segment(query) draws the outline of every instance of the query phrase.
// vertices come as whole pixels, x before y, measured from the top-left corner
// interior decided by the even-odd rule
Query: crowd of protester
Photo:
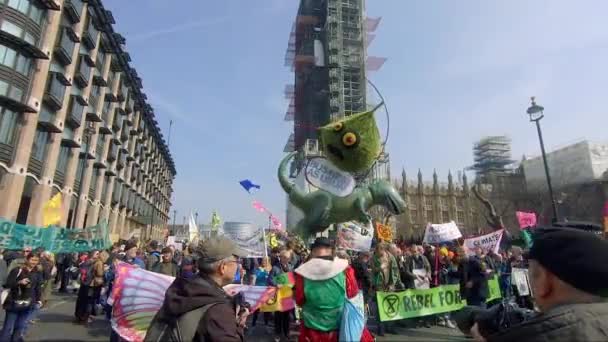
[[[86,325],[92,323],[92,316],[101,315],[111,319],[111,306],[107,303],[114,282],[116,261],[122,261],[147,270],[178,278],[168,290],[163,308],[155,320],[179,317],[193,308],[199,295],[201,305],[225,302],[231,305],[208,309],[209,319],[191,331],[210,340],[243,341],[245,328],[262,324],[273,331],[276,342],[288,340],[293,326],[300,326],[300,340],[337,341],[337,325],[326,323],[340,320],[332,315],[339,311],[345,300],[362,291],[368,323],[375,325],[375,334],[396,333],[396,327],[430,327],[437,325],[453,329],[457,326],[449,313],[389,322],[380,322],[376,293],[431,288],[443,285],[459,285],[461,296],[471,306],[483,308],[497,303],[487,303],[489,293],[488,280],[497,276],[502,299],[510,299],[523,308],[540,309],[534,297],[518,293],[518,288],[510,283],[513,268],[528,268],[532,258],[540,259],[538,250],[528,257],[528,251],[514,245],[497,253],[477,248],[467,254],[458,242],[440,245],[375,242],[370,252],[356,252],[334,249],[333,242],[326,238],[317,239],[309,250],[289,239],[283,246],[271,249],[267,258],[247,258],[232,242],[221,237],[216,237],[197,246],[187,246],[183,251],[171,246],[161,246],[156,240],[141,245],[135,240],[115,244],[108,250],[53,255],[47,251],[27,247],[20,251],[0,251],[0,282],[4,288],[2,302],[6,313],[0,341],[22,340],[28,329],[37,322],[40,311],[47,308],[52,289],[62,293],[72,293],[77,296],[74,312],[74,323]],[[276,286],[277,277],[290,272],[295,274],[294,298],[297,304],[295,309],[282,312],[253,312],[249,324],[245,323],[250,313],[246,310],[239,310],[220,287],[232,283],[260,286]],[[240,323],[234,326],[227,321],[226,310],[234,313]],[[373,341],[371,333],[365,329],[361,341]],[[601,267],[596,266],[597,281],[602,281]],[[120,337],[112,330],[111,341],[119,341]],[[572,254],[570,262],[580,261]],[[335,310],[326,309],[333,305]],[[597,251],[606,252],[598,247]]]

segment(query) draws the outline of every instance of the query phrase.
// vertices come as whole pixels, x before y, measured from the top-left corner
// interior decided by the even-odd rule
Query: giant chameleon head
[[[382,206],[388,210],[391,214],[396,215],[400,215],[404,213],[406,208],[405,202],[400,195],[396,189],[388,182],[384,180],[376,180],[369,184],[368,188],[371,193],[372,198],[374,204]]]
[[[351,172],[360,172],[365,171],[371,167],[381,152],[381,140],[379,131],[375,120],[373,111],[369,111],[352,115],[338,121],[319,128],[320,141],[323,149],[328,159],[332,161],[334,165],[344,171]]]

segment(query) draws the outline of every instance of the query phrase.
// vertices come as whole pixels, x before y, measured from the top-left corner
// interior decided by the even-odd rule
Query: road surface
[[[110,323],[105,320],[105,316],[94,317],[94,321],[87,327],[73,323],[73,315],[76,297],[74,294],[54,294],[50,301],[47,309],[41,312],[40,320],[31,327],[26,336],[26,341],[109,341],[110,329]],[[377,341],[466,341],[462,334],[455,330],[441,327],[408,329],[399,324],[394,324],[394,334],[387,334],[383,337],[379,337]],[[260,319],[258,325],[248,330],[246,338],[250,341],[273,341],[272,327],[261,324]],[[297,329],[294,324],[290,340],[297,341]],[[0,318],[4,321],[4,313],[3,309]],[[375,326],[370,324],[373,332]]]

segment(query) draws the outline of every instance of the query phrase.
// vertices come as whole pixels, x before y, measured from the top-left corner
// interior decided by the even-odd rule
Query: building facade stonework
[[[0,216],[21,223],[37,226],[42,225],[42,207],[57,192],[63,193],[63,213],[60,225],[79,228],[107,221],[113,234],[126,237],[137,228],[144,232],[142,238],[161,238],[169,214],[172,185],[176,172],[173,160],[142,87],[141,79],[129,64],[130,56],[124,49],[125,39],[113,29],[114,19],[111,12],[105,9],[100,1],[68,0],[0,1]]]
[[[406,239],[422,240],[426,226],[430,223],[443,223],[454,221],[464,235],[475,235],[482,231],[486,224],[483,214],[480,215],[480,207],[469,186],[466,174],[462,177],[462,182],[454,182],[452,174],[448,174],[448,183],[439,182],[437,174],[433,172],[433,182],[425,182],[420,170],[415,181],[410,181],[403,170],[401,181],[397,181],[395,185],[398,189],[406,202],[407,208],[405,213],[397,217],[396,230],[397,237],[402,237]]]

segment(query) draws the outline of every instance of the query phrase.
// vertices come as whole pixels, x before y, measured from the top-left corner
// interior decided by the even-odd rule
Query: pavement
[[[48,308],[41,311],[40,320],[28,329],[28,333],[25,337],[25,341],[109,341],[111,327],[104,315],[96,316],[91,324],[87,326],[80,325],[73,323],[76,294],[54,294],[49,302]],[[393,334],[387,334],[382,337],[378,337],[377,341],[467,341],[458,330],[441,327],[423,328],[406,328],[401,322],[393,323]],[[264,326],[260,319],[257,326],[249,328],[246,334],[246,340],[260,342],[273,341],[273,331],[272,326]],[[297,327],[293,323],[290,341],[297,341]],[[0,311],[0,320],[4,321],[4,310]],[[370,322],[371,331],[375,331],[374,324]]]

